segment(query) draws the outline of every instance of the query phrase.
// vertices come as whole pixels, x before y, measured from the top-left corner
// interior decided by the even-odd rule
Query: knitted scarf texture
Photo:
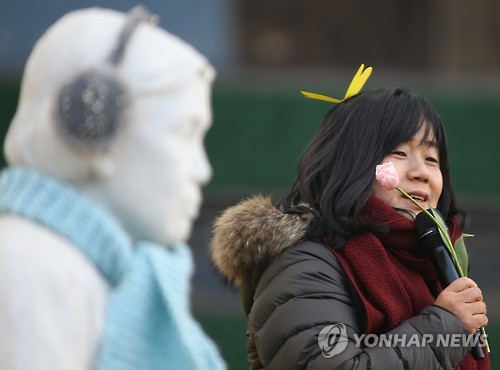
[[[415,228],[414,221],[408,220],[395,210],[379,199],[371,197],[363,209],[362,218],[372,225],[377,225],[388,232],[373,233],[369,232],[351,236],[341,250],[330,249],[338,259],[355,289],[363,305],[366,316],[365,334],[378,334],[386,332],[396,327],[403,321],[419,314],[423,308],[434,304],[436,298],[443,289],[431,260],[425,251],[419,244]],[[469,353],[460,366],[459,370],[490,369],[489,358],[477,362]],[[461,230],[453,223],[449,229],[453,242],[460,236]]]
[[[215,345],[206,335],[192,316],[189,303],[190,281],[193,271],[192,255],[188,246],[182,244],[168,247],[147,242],[133,244],[125,231],[105,210],[72,187],[35,170],[23,168],[9,168],[0,173],[0,214],[15,214],[32,220],[50,229],[65,238],[85,255],[97,268],[112,286],[108,300],[105,326],[96,363],[96,369],[104,370],[209,369],[225,369],[226,366]]]

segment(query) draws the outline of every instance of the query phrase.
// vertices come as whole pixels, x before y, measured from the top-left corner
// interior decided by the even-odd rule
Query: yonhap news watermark
[[[322,351],[324,357],[329,358],[344,351],[347,347],[349,341],[354,343],[356,347],[364,348],[385,347],[423,347],[430,345],[437,347],[470,347],[475,346],[478,342],[481,347],[486,347],[486,341],[484,336],[476,334],[460,334],[456,333],[450,334],[428,334],[414,333],[410,334],[400,333],[364,334],[360,334],[354,333],[350,339],[347,334],[347,329],[343,322],[331,325],[325,326],[320,332],[318,336],[318,344]]]

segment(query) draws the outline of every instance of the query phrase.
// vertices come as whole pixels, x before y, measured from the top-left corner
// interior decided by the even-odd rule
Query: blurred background
[[[374,67],[374,73],[365,88],[397,86],[407,87],[427,97],[440,111],[447,127],[453,180],[462,206],[471,216],[469,233],[476,234],[469,241],[471,276],[481,287],[488,302],[490,322],[488,329],[492,351],[493,368],[500,367],[500,262],[500,32],[500,2],[493,0],[474,2],[462,0],[396,0],[362,1],[319,0],[313,1],[283,0],[207,0],[157,1],[150,0],[141,2],[160,17],[162,27],[186,40],[207,56],[218,71],[213,100],[214,124],[207,137],[207,149],[214,171],[214,178],[205,191],[205,203],[190,240],[196,255],[197,271],[194,279],[193,310],[207,331],[217,342],[231,369],[246,369],[246,319],[241,308],[238,292],[225,286],[212,267],[208,257],[211,222],[224,208],[255,193],[272,195],[275,200],[291,185],[301,153],[331,105],[302,98],[298,91],[303,89],[337,97],[343,96],[349,82],[361,63]],[[138,3],[127,0],[78,1],[74,0],[1,0],[0,25],[0,135],[2,139],[16,108],[22,72],[31,48],[47,27],[69,10],[91,6],[109,7],[126,11]],[[0,155],[0,166],[6,165]]]

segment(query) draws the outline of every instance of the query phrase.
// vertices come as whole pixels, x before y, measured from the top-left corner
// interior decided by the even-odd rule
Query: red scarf
[[[419,314],[423,308],[433,304],[442,289],[438,276],[428,255],[419,245],[413,221],[408,220],[381,200],[371,197],[363,209],[362,218],[368,223],[391,229],[389,233],[374,234],[369,232],[349,237],[345,246],[340,250],[331,249],[341,264],[360,298],[366,314],[366,334],[378,334],[386,332],[396,327],[403,321]],[[469,353],[458,369],[462,370],[491,369],[488,357],[478,362]],[[450,232],[453,242],[458,238],[461,232],[458,227],[452,227]]]

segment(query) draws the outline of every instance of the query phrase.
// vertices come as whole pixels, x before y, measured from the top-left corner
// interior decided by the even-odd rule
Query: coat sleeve
[[[397,342],[392,345],[363,347],[359,345],[362,326],[353,296],[348,287],[348,281],[338,261],[333,254],[320,244],[311,242],[304,242],[290,248],[275,259],[262,276],[256,289],[253,306],[249,316],[249,349],[253,349],[254,353],[248,353],[252,368],[262,367],[268,369],[398,369],[446,369],[455,368],[466,356],[468,348],[429,344],[429,335],[444,334],[467,334],[465,327],[455,315],[436,306],[428,306],[420,314],[405,321],[385,335],[390,338],[389,334],[397,334],[398,338],[415,334],[414,339],[421,343],[426,342],[424,346],[408,346]],[[318,343],[318,335],[325,326],[342,324],[348,339],[346,343],[337,342],[336,350],[340,352],[329,357],[324,355]]]

